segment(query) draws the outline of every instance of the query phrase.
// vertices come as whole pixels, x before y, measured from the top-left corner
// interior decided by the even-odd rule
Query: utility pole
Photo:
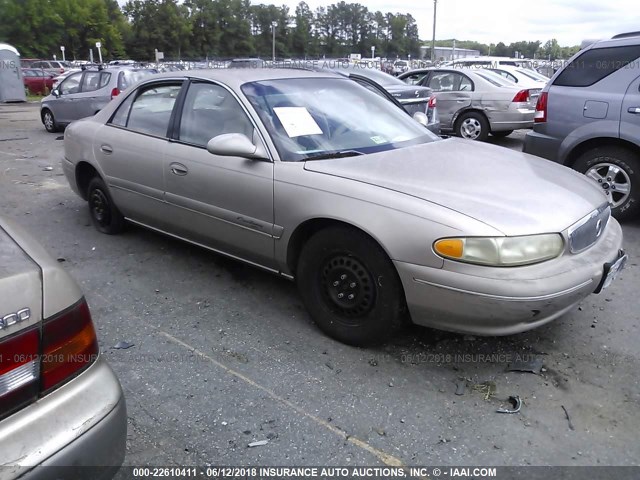
[[[275,62],[275,31],[277,24],[277,22],[276,21],[272,21],[271,25],[272,27],[272,60],[274,64]]]
[[[436,27],[436,18],[437,4],[437,0],[434,0],[434,7],[433,28],[433,32],[431,50],[431,61],[435,63],[435,49]]]

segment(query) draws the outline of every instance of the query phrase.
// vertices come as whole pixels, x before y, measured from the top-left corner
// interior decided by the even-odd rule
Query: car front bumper
[[[550,160],[558,162],[561,160],[558,157],[561,141],[556,138],[531,130],[525,136],[523,147],[523,152],[541,157]]]
[[[620,225],[612,217],[602,238],[588,250],[577,255],[565,254],[557,259],[530,266],[505,268],[486,267],[446,261],[444,269],[438,269],[394,261],[404,287],[407,302],[412,319],[417,324],[446,330],[479,335],[510,335],[536,328],[561,316],[598,288],[603,278],[604,265],[615,260],[620,252],[623,237]]]
[[[127,425],[126,405],[120,383],[106,361],[99,357],[94,364],[71,381],[0,422],[0,448],[3,460],[2,479],[17,479],[105,479],[113,477],[123,462],[125,453]]]

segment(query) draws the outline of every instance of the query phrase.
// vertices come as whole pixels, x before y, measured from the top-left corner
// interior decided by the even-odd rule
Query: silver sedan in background
[[[342,75],[287,69],[222,69],[157,75],[143,82],[95,115],[74,123],[65,132],[63,168],[72,189],[87,201],[95,228],[110,235],[122,231],[127,220],[296,280],[309,314],[326,334],[354,346],[384,341],[410,317],[415,323],[454,331],[488,335],[505,335],[532,329],[560,316],[590,294],[608,287],[625,262],[620,225],[611,216],[605,195],[590,180],[566,167],[519,152],[457,139],[440,139],[382,97]]]
[[[517,129],[529,129],[533,127],[536,102],[541,88],[532,89],[524,88],[492,72],[482,69],[430,68],[410,71],[397,77],[409,84],[431,87],[436,97],[442,132],[452,132],[465,139],[486,140],[489,134],[502,137],[507,136]]]

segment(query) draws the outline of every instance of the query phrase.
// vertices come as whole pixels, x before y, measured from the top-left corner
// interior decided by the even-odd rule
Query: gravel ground
[[[338,344],[321,334],[305,312],[294,283],[134,226],[119,236],[104,236],[91,227],[85,203],[71,192],[61,171],[62,134],[47,134],[39,121],[37,104],[0,105],[0,211],[28,228],[80,283],[91,306],[104,355],[118,374],[126,394],[129,420],[126,465],[496,465],[636,465],[640,456],[639,319],[637,294],[640,281],[640,221],[623,225],[630,262],[609,291],[590,297],[564,317],[532,332],[501,338],[468,337],[414,326],[382,347],[361,349]],[[504,371],[510,361],[541,359],[544,368],[539,375]],[[510,395],[519,395],[524,402],[519,415],[499,415],[496,411]],[[512,137],[490,141],[514,149],[521,149],[523,134],[517,133]],[[135,345],[125,351],[111,348],[122,339]],[[267,444],[249,449],[249,442],[267,440]],[[463,395],[454,394],[464,384]]]

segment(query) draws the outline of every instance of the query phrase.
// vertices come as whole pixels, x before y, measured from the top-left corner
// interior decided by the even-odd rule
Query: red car
[[[31,94],[39,94],[46,95],[53,89],[53,75],[40,69],[22,69],[23,81],[25,86]]]

